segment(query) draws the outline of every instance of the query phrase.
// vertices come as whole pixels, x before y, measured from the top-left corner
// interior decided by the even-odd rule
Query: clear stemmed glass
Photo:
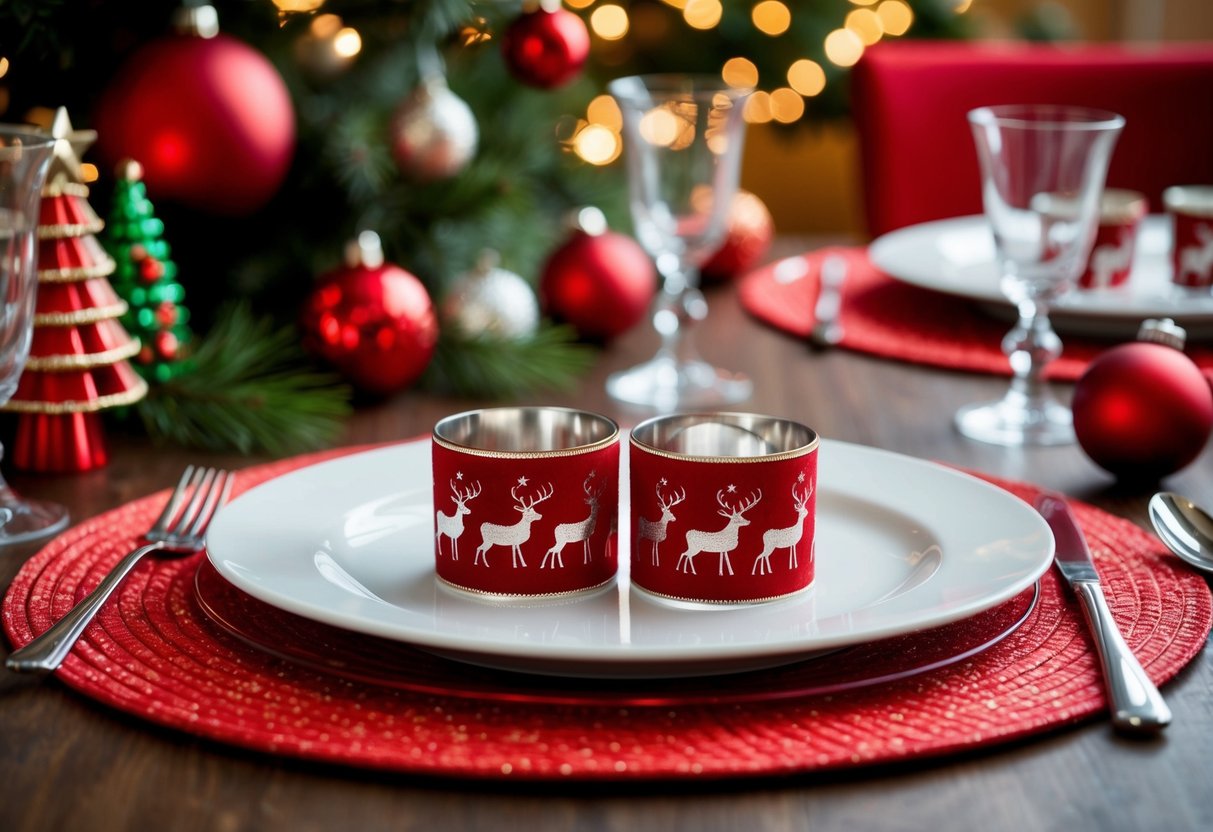
[[[1050,325],[1049,310],[1056,298],[1076,282],[1089,256],[1097,226],[1099,204],[1110,156],[1125,119],[1115,113],[1075,107],[1044,105],[1009,105],[978,108],[967,114],[980,160],[984,212],[992,228],[1003,293],[1018,308],[1018,321],[1001,345],[1014,370],[1010,391],[999,401],[962,408],[956,415],[956,425],[963,435],[982,441],[1009,446],[1053,445],[1074,442],[1071,411],[1054,398],[1042,376],[1048,363],[1061,354],[1061,341]]]
[[[608,87],[622,110],[631,211],[637,236],[656,264],[663,286],[653,304],[652,323],[662,341],[654,359],[609,376],[606,390],[616,400],[666,411],[684,407],[705,407],[739,402],[750,397],[753,385],[745,376],[717,368],[701,360],[683,334],[687,325],[706,317],[707,305],[698,287],[700,265],[711,256],[723,238],[728,212],[737,188],[745,124],[742,111],[749,90],[730,88],[713,76],[655,75],[620,78]]]
[[[0,317],[0,405],[6,403],[16,390],[31,344],[37,283],[36,262],[40,195],[55,142],[49,137],[25,129],[0,125],[0,297],[3,301]],[[23,499],[0,477],[0,546],[35,540],[53,533],[64,527],[68,519],[67,510],[56,504]]]

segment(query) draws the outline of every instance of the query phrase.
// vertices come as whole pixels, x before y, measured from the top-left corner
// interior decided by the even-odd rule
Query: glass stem
[[[684,336],[686,329],[694,323],[703,320],[707,313],[706,302],[698,288],[698,270],[693,266],[680,261],[676,264],[658,259],[657,265],[663,279],[663,285],[653,304],[652,323],[662,341],[657,355],[682,364],[694,359],[693,348]]]
[[[1061,341],[1051,326],[1048,303],[1038,298],[1021,300],[1018,305],[1019,318],[1017,324],[1005,337],[1002,343],[1002,350],[1008,357],[1014,374],[1011,386],[1011,394],[1021,399],[1024,407],[1033,412],[1041,411],[1053,397],[1046,384],[1043,375],[1047,365],[1061,355],[1062,349]]]

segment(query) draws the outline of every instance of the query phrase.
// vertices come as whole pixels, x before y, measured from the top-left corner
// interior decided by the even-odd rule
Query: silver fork
[[[14,671],[48,673],[58,668],[93,618],[116,588],[144,556],[157,550],[178,557],[197,552],[204,548],[206,530],[219,508],[227,499],[234,481],[233,474],[220,469],[187,467],[160,516],[144,537],[149,542],[126,555],[89,595],[50,628],[7,658],[6,667]]]
[[[814,310],[815,322],[810,333],[810,342],[813,347],[824,350],[838,345],[842,341],[844,332],[840,321],[842,293],[843,286],[847,278],[848,268],[847,261],[839,255],[833,254],[826,257],[821,267],[819,295]]]

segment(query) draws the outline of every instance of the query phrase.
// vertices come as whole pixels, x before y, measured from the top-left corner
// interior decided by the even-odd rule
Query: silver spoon
[[[1175,555],[1201,571],[1213,574],[1213,517],[1186,498],[1171,492],[1159,492],[1152,497],[1148,506],[1150,520],[1159,537]]]

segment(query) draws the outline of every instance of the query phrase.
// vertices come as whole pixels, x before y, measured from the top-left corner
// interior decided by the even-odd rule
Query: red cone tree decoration
[[[19,413],[12,453],[13,465],[24,470],[44,472],[80,472],[102,466],[108,462],[100,411],[137,402],[148,392],[146,383],[127,362],[140,348],[140,342],[130,336],[117,319],[127,311],[127,303],[118,297],[106,278],[116,266],[95,237],[104,226],[87,201],[88,191],[82,180],[79,157],[95,138],[94,131],[73,131],[65,108],[57,112],[51,133],[58,141],[42,197],[39,231],[38,290],[30,355],[15,394],[3,409]]]

